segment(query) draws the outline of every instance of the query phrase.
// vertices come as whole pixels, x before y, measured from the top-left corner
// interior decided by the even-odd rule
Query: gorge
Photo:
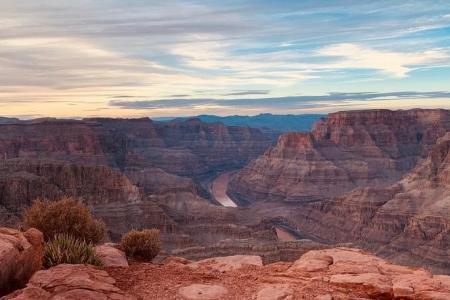
[[[19,223],[21,212],[37,198],[56,199],[65,196],[75,197],[88,205],[95,215],[107,222],[109,239],[115,241],[132,228],[157,228],[161,230],[163,245],[161,258],[172,254],[192,259],[199,259],[221,255],[248,254],[261,255],[264,262],[293,261],[308,250],[329,248],[338,245],[356,245],[399,263],[427,268],[439,273],[450,273],[448,194],[448,133],[450,129],[450,113],[446,110],[417,110],[402,111],[376,110],[333,113],[317,122],[311,132],[291,132],[282,134],[273,146],[270,135],[250,127],[228,126],[217,123],[208,124],[196,119],[173,122],[153,122],[149,119],[108,119],[8,121],[0,125],[0,218],[1,225],[14,226]]]

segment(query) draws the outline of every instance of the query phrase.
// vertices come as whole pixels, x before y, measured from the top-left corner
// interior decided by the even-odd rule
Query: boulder
[[[108,267],[129,267],[127,259],[125,253],[117,248],[116,248],[115,244],[110,243],[106,243],[106,244],[99,245],[95,247],[95,251],[100,258],[103,264],[103,266]]]
[[[115,286],[115,280],[105,271],[89,265],[76,265],[62,264],[51,268],[35,273],[25,288],[17,291],[1,299],[4,300],[30,300],[71,299],[76,300],[80,299],[87,300],[135,300],[135,297],[124,292]]]
[[[32,275],[37,271],[41,269],[43,254],[43,234],[38,230],[34,229],[30,229],[24,232],[4,227],[0,227],[0,295],[3,295],[13,290],[24,286]]]

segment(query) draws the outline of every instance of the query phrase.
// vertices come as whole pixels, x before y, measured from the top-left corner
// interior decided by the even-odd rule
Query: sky
[[[0,0],[0,116],[25,118],[50,117],[75,118],[100,116],[117,117],[143,117],[186,116],[204,114],[231,115],[253,115],[267,112],[279,114],[325,113],[343,110],[383,108],[397,109],[420,108],[450,108],[450,1],[368,1],[220,0],[202,1],[192,0],[166,1],[140,0],[38,0],[34,1]]]

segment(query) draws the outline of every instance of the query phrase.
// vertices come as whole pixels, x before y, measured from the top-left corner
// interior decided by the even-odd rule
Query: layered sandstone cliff
[[[162,231],[166,250],[196,246],[216,242],[223,238],[247,238],[252,236],[252,230],[239,222],[237,217],[230,211],[210,204],[198,194],[199,186],[194,180],[199,176],[212,176],[218,171],[237,168],[263,152],[271,142],[269,138],[258,130],[244,127],[228,127],[221,124],[209,124],[194,120],[182,122],[157,124],[147,118],[135,119],[119,119],[98,118],[79,120],[66,120],[46,119],[0,125],[0,223],[12,225],[20,221],[20,212],[36,198],[57,199],[67,195],[81,200],[89,206],[97,217],[102,218],[107,224],[110,237],[115,240],[130,229],[156,227]],[[180,178],[179,174],[189,176]]]
[[[417,110],[403,111],[376,110],[366,111],[341,112],[330,114],[328,118],[317,123],[311,133],[286,133],[280,137],[277,144],[237,173],[230,184],[228,192],[236,199],[244,203],[262,199],[267,200],[280,200],[302,202],[317,201],[337,196],[361,186],[380,186],[394,182],[414,167],[419,160],[427,155],[428,151],[433,147],[437,139],[450,129],[450,112],[446,110]]]
[[[91,208],[95,216],[104,220],[108,228],[108,237],[117,242],[124,233],[137,228],[157,228],[161,230],[165,254],[177,249],[195,249],[216,244],[223,240],[229,240],[231,245],[233,240],[252,239],[255,246],[276,240],[276,233],[271,226],[258,226],[262,219],[251,215],[249,211],[240,211],[214,205],[199,196],[192,179],[167,173],[161,169],[151,168],[140,170],[127,170],[127,177],[117,170],[104,166],[93,166],[48,159],[8,159],[0,162],[0,205],[2,209],[2,225],[14,225],[19,222],[22,210],[31,204],[33,200],[40,198],[54,200],[67,196],[73,197],[82,201]],[[223,251],[227,251],[226,247],[217,246],[206,252],[208,256],[213,256]]]
[[[390,186],[383,188],[363,188],[357,189],[343,196],[326,202],[313,204],[296,210],[292,215],[300,230],[333,242],[351,241],[397,261],[405,264],[426,266],[438,272],[448,273],[450,269],[450,140],[450,134],[446,134],[431,151],[427,159],[422,162],[400,181]]]
[[[0,158],[6,159],[17,158],[41,158],[62,160],[91,165],[106,165],[123,170],[130,168],[160,168],[170,173],[181,175],[194,176],[226,169],[238,168],[265,151],[271,142],[269,137],[258,130],[245,127],[228,127],[219,123],[211,124],[203,123],[197,120],[175,123],[155,123],[146,117],[141,119],[87,119],[79,121],[73,120],[45,120],[38,122],[11,124],[0,124]]]

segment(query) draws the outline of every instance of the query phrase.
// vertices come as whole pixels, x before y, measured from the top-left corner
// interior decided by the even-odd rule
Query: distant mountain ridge
[[[220,122],[227,126],[245,126],[262,129],[268,129],[279,132],[300,131],[307,131],[311,130],[313,124],[317,121],[326,116],[321,114],[309,114],[295,115],[291,114],[285,115],[276,115],[268,113],[266,113],[253,116],[248,116],[234,115],[230,116],[202,115],[189,117],[169,118],[154,118],[155,121],[163,122],[168,121],[179,122],[194,118],[200,119],[202,121],[208,123],[213,123]]]

